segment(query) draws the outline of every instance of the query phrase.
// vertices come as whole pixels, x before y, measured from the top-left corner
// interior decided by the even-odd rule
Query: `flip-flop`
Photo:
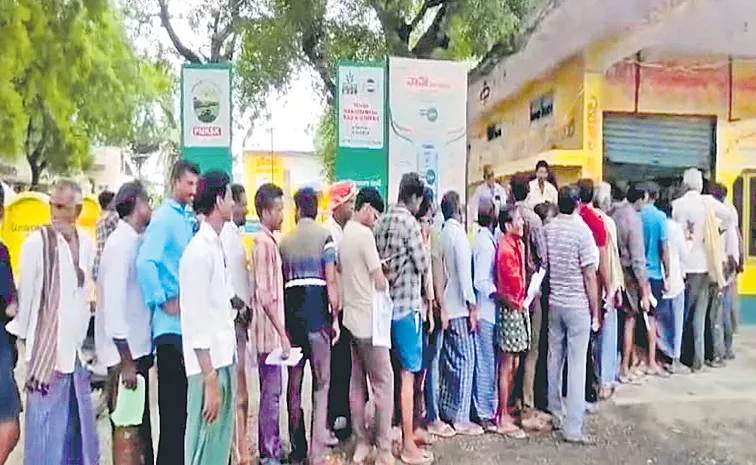
[[[497,433],[506,437],[519,440],[524,439],[528,437],[527,433],[523,430],[515,425],[511,425],[515,428],[510,430],[505,430],[503,426],[499,425],[497,428]]]
[[[409,465],[429,465],[434,461],[434,457],[432,453],[433,452],[422,450],[423,456],[421,459],[408,459],[403,452],[400,456],[400,459],[404,464]]]
[[[662,378],[668,378],[672,375],[668,372],[658,367],[655,370],[651,369],[646,369],[646,374],[650,376],[656,376]]]
[[[620,375],[619,380],[620,384],[633,385],[640,385],[642,384],[642,380],[638,378],[633,375],[626,375],[624,376]]]
[[[448,424],[443,422],[435,423],[428,426],[428,432],[436,436],[443,438],[451,438],[457,435],[456,431]]]

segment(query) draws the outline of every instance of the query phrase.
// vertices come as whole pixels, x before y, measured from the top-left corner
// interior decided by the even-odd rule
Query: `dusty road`
[[[679,376],[666,379],[649,379],[643,385],[625,387],[608,403],[602,405],[601,411],[588,419],[588,431],[600,438],[597,446],[583,447],[561,443],[550,434],[519,441],[488,435],[482,437],[449,440],[436,446],[437,463],[443,465],[473,464],[582,465],[598,464],[629,465],[691,465],[756,464],[756,371],[756,328],[743,331],[737,338],[738,359],[722,369],[714,370],[694,376]],[[109,423],[103,417],[99,422],[104,465],[110,465]],[[8,465],[22,465],[22,445],[18,446]],[[250,382],[251,405],[256,408],[257,378]],[[256,440],[256,412],[252,412],[250,420],[252,438]],[[152,419],[157,420],[156,407]],[[309,379],[304,388],[309,390]]]

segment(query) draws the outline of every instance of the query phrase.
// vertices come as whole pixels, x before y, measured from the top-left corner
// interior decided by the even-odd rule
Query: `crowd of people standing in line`
[[[157,363],[160,433],[157,454],[153,453],[147,388],[141,424],[124,431],[114,427],[114,463],[189,464],[250,463],[246,358],[251,343],[260,380],[258,440],[261,463],[332,463],[331,448],[354,433],[356,446],[352,460],[360,465],[374,454],[379,465],[432,463],[434,455],[427,447],[440,438],[491,433],[523,440],[529,432],[557,428],[566,442],[591,444],[583,419],[598,401],[610,398],[619,384],[641,383],[644,376],[666,376],[719,367],[734,356],[732,342],[738,311],[735,278],[742,269],[743,253],[736,213],[719,184],[704,196],[701,171],[687,170],[680,187],[661,190],[651,183],[623,188],[586,180],[556,190],[545,161],[536,166],[536,180],[516,175],[505,189],[498,185],[489,166],[473,199],[478,227],[472,245],[466,231],[461,195],[450,190],[439,201],[417,172],[402,176],[397,202],[387,207],[376,189],[343,182],[331,186],[328,224],[318,224],[318,192],[304,187],[295,193],[296,227],[280,238],[284,207],[283,190],[267,183],[255,193],[254,205],[262,227],[248,258],[240,229],[246,224],[247,194],[223,172],[200,173],[197,166],[181,160],[172,170],[172,195],[153,213],[150,198],[139,181],[122,185],[98,224],[96,242],[75,225],[83,204],[80,186],[64,180],[54,187],[50,202],[52,223],[32,233],[23,245],[17,290],[6,247],[0,247],[0,459],[3,464],[19,439],[20,394],[15,384],[13,338],[18,338],[25,362],[25,464],[92,464],[100,460],[88,373],[82,364],[81,349],[89,321],[90,282],[96,283],[95,344],[99,360],[108,367],[107,393],[110,412],[116,409],[120,388],[135,389],[141,376],[148,385],[150,368]],[[283,387],[283,366],[268,363],[272,355],[287,359],[301,348],[302,359],[288,368],[287,402],[290,450],[286,457],[278,423]],[[375,298],[386,291],[391,296],[391,348],[375,342]],[[302,383],[307,360],[312,374],[312,423],[308,442],[302,405]]]

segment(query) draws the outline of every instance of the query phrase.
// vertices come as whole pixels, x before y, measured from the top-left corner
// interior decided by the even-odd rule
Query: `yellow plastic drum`
[[[101,209],[98,201],[91,197],[84,197],[82,212],[78,219],[77,224],[80,227],[86,230],[91,236],[94,241],[95,235],[96,225],[101,213]]]
[[[45,194],[33,192],[25,192],[18,195],[6,209],[4,221],[2,227],[2,237],[10,252],[12,265],[15,275],[19,273],[19,268],[21,249],[24,241],[29,234],[38,228],[50,223],[50,216],[49,197]]]

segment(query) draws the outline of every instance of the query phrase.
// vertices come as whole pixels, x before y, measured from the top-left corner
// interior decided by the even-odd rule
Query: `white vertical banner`
[[[400,179],[405,172],[415,171],[420,173],[434,190],[435,198],[439,199],[447,191],[455,189],[466,202],[467,118],[467,66],[461,62],[422,60],[390,57],[389,62],[389,168],[388,177],[390,202],[396,201]]]

